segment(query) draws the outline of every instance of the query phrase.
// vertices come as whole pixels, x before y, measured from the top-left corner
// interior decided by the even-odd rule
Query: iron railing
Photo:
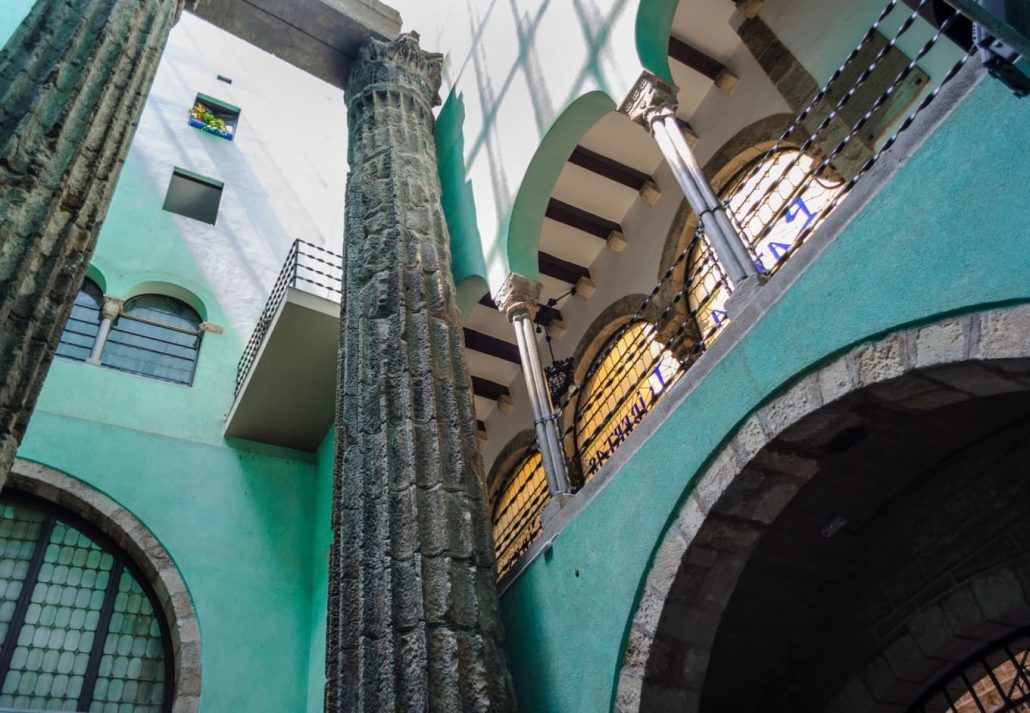
[[[237,396],[246,380],[274,319],[285,299],[289,288],[295,288],[339,303],[342,293],[342,256],[319,246],[300,240],[295,240],[291,247],[250,338],[237,365],[235,392]]]
[[[772,277],[823,223],[844,198],[872,168],[973,55],[973,47],[959,47],[959,61],[914,99],[910,113],[894,118],[895,132],[868,148],[866,159],[845,177],[835,170],[835,162],[856,140],[862,131],[934,49],[956,55],[956,46],[946,35],[963,16],[957,11],[932,28],[931,36],[875,97],[867,97],[859,118],[841,136],[839,123],[842,109],[850,104],[873,76],[883,83],[883,63],[889,52],[913,29],[929,0],[912,0],[910,9],[898,0],[891,0],[854,50],[773,145],[730,189],[722,198],[760,274]],[[705,237],[703,222],[628,323],[613,336],[610,345],[641,321],[646,321],[651,329],[641,330],[621,358],[621,365],[596,378],[603,354],[578,384],[573,384],[556,403],[557,411],[575,416],[566,419],[562,439],[571,480],[581,487],[628,436],[656,402],[708,347],[730,320],[723,306],[734,290]],[[898,28],[868,66],[847,86],[841,86],[845,72],[888,24]],[[598,403],[619,418],[601,419],[585,427],[578,415],[596,409]],[[655,370],[668,363],[671,355],[677,365],[673,373],[662,372],[660,390],[653,388]],[[822,207],[816,211],[805,203],[805,195],[822,194]],[[769,239],[790,226],[790,242]],[[813,111],[824,117],[813,128]],[[840,95],[840,100],[827,104],[826,97]],[[643,374],[642,379],[627,378],[627,374]]]
[[[909,709],[907,713],[1004,713],[1030,710],[1030,628],[1026,628],[983,650],[962,663],[943,677]]]

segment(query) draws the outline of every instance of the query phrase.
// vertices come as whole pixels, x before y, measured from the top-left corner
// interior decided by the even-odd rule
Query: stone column
[[[495,302],[513,325],[519,347],[525,381],[533,412],[538,444],[552,500],[557,500],[559,495],[569,492],[568,479],[558,426],[543,370],[535,337],[534,318],[537,310],[541,284],[513,272],[506,279],[495,298]]]
[[[104,295],[101,311],[102,318],[91,354],[87,359],[85,363],[100,365],[102,353],[114,322],[121,314],[124,304],[123,300]]]
[[[0,54],[0,487],[6,479],[76,295],[81,287],[95,243],[169,32],[182,10],[182,0],[39,0]]]
[[[326,713],[398,711],[514,711],[516,702],[504,652],[490,524],[483,501],[482,471],[454,285],[436,161],[432,107],[438,102],[442,56],[422,51],[414,34],[389,42],[372,40],[362,49],[347,88],[350,171],[347,190],[339,386],[328,606]]]
[[[725,272],[732,282],[737,301],[759,283],[758,271],[725,208],[715,195],[680,130],[675,115],[677,103],[676,87],[645,71],[619,110],[649,130],[674,174],[693,210],[704,227],[713,249]]]

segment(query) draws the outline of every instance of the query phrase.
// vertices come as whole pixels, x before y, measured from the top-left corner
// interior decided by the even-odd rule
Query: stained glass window
[[[86,279],[74,302],[68,321],[62,333],[56,352],[58,356],[80,361],[84,361],[90,356],[99,331],[103,299],[100,288],[91,280]]]
[[[758,159],[745,167],[728,183],[721,196],[743,233],[744,238],[751,248],[759,273],[773,273],[792,253],[802,235],[819,221],[843,189],[843,182],[824,176],[812,176],[819,165],[812,156],[788,148]],[[706,238],[696,246],[688,262],[688,303],[697,315],[702,334],[707,338],[714,337],[726,320],[725,303],[729,295],[721,281],[721,274],[710,269],[710,264],[714,257]]]
[[[186,385],[192,384],[201,340],[201,318],[191,307],[176,299],[162,295],[142,295],[126,302],[122,314],[114,324],[103,350],[100,362],[105,366],[149,377]]]
[[[163,713],[169,710],[171,663],[164,626],[155,613],[153,595],[144,589],[128,561],[102,536],[71,516],[59,513],[41,501],[5,492],[0,504],[0,710],[33,711],[37,710],[103,713]]]
[[[550,498],[540,452],[533,452],[526,455],[516,466],[506,480],[495,505],[493,519],[493,536],[499,576],[504,575],[539,536],[542,530],[540,515]]]
[[[593,367],[579,401],[576,424],[576,439],[585,478],[590,479],[643,419],[678,377],[681,371],[679,361],[656,340],[654,327],[644,322],[634,322],[616,334],[604,349]]]

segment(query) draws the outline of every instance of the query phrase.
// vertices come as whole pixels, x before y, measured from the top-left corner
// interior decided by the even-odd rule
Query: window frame
[[[656,337],[657,326],[651,321],[637,318],[629,320],[619,326],[595,353],[593,360],[583,379],[584,387],[577,398],[573,424],[573,441],[575,448],[576,464],[580,470],[583,484],[591,479],[630,435],[646,418],[652,409],[678,380],[685,370],[676,358]],[[591,441],[584,441],[590,434],[583,431],[584,411],[588,408],[596,390],[594,383],[602,366],[629,331],[639,327],[649,341],[646,351],[655,345],[665,354],[659,358],[656,366],[642,375],[641,379],[616,401],[628,399],[632,393],[639,391],[650,378],[655,370],[660,369],[666,358],[670,358],[679,364],[676,371],[667,381],[663,381],[661,390],[633,424],[632,428],[625,432],[621,432],[621,424],[617,423],[616,418],[629,402],[617,406],[603,418],[596,414],[589,416],[592,421],[600,418],[601,428]],[[591,469],[584,452],[592,449],[598,452],[602,450],[598,445],[605,431],[612,423],[616,423],[621,437],[617,444],[607,447],[608,455]],[[631,373],[628,369],[618,380],[624,379]],[[642,351],[637,359],[644,358],[646,352]]]
[[[126,299],[117,318],[113,321],[100,353],[100,365],[106,368],[140,377],[191,388],[194,384],[199,363],[204,334],[203,319],[200,314],[193,306],[174,296],[158,293],[144,293]],[[182,381],[128,369],[111,363],[105,363],[108,345],[112,344],[111,336],[117,333],[118,324],[123,319],[196,337],[196,344],[188,381]],[[129,312],[133,301],[144,297],[159,297],[177,302],[191,310],[197,319],[197,328],[193,330],[140,316],[134,316]],[[144,349],[135,345],[131,346],[136,349]],[[147,339],[157,339],[154,337],[143,337]],[[128,333],[124,330],[120,333]],[[116,345],[122,344],[116,341]]]
[[[38,581],[49,537],[55,525],[60,522],[86,536],[102,551],[113,556],[112,572],[119,570],[119,577],[111,576],[105,591],[104,603],[95,633],[104,631],[103,643],[94,645],[90,653],[79,702],[87,689],[91,691],[91,699],[85,710],[89,709],[95,701],[95,687],[99,674],[99,665],[105,654],[103,645],[110,635],[110,622],[121,573],[126,572],[135,580],[149,602],[159,626],[164,662],[165,681],[161,706],[162,713],[172,713],[176,682],[176,662],[171,630],[165,611],[147,576],[122,547],[96,525],[77,514],[47,499],[8,486],[0,496],[0,503],[20,505],[43,512],[44,518],[22,586],[6,635],[0,643],[0,687],[4,683],[10,671],[11,659],[20,632],[24,626],[32,593]],[[7,643],[11,635],[15,636],[9,655]]]
[[[87,363],[96,347],[101,333],[101,326],[103,322],[104,292],[96,281],[86,277],[76,295],[71,310],[78,306],[78,300],[83,293],[89,294],[86,285],[91,285],[96,289],[96,293],[99,297],[96,308],[97,314],[96,328],[97,332],[92,337],[92,342],[88,348],[89,353],[82,359],[66,354],[59,353],[61,346],[65,344],[65,337],[73,321],[80,322],[85,321],[75,319],[70,310],[68,318],[61,332],[55,352],[55,356],[70,361],[80,363]],[[69,346],[81,349],[86,349],[85,345],[67,344]],[[77,331],[72,334],[82,334]]]
[[[510,466],[505,469],[505,474],[497,490],[490,508],[491,524],[491,538],[493,543],[499,579],[511,571],[532,544],[538,540],[543,532],[542,513],[552,499],[543,466],[542,456],[537,448],[528,447],[509,459]],[[504,496],[522,471],[535,457],[539,462],[524,482],[527,490],[538,474],[542,484],[543,501],[535,513],[519,527],[511,527],[507,531],[516,535],[522,531],[530,533],[525,542],[519,545],[520,536],[512,536],[504,550],[498,551],[499,543],[495,533],[498,523],[499,511],[504,501]],[[517,508],[512,517],[513,522],[525,512],[530,512],[531,508]],[[503,561],[501,555],[509,549],[513,549],[509,559]],[[514,495],[509,503],[517,506]],[[532,498],[533,494],[531,490],[526,497]]]

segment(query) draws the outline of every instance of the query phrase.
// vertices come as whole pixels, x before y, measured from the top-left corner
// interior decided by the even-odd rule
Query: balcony
[[[238,365],[234,403],[227,419],[224,435],[310,452],[317,450],[333,420],[335,395],[340,289],[342,273],[340,256],[317,246],[299,240],[294,242]]]

